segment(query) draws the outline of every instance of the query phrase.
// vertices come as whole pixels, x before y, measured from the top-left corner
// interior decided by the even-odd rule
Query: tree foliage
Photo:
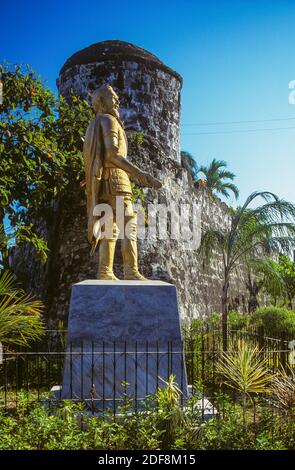
[[[28,65],[22,66],[14,66],[3,64],[0,68],[0,76],[3,86],[3,102],[0,106],[0,158],[1,164],[0,187],[0,226],[2,230],[0,249],[2,266],[8,268],[7,237],[3,237],[4,225],[10,225],[10,243],[17,241],[18,244],[29,241],[41,257],[46,258],[46,245],[33,221],[38,219],[42,207],[42,217],[46,217],[46,212],[51,210],[50,201],[62,194],[71,183],[82,178],[82,137],[92,114],[88,101],[73,95],[68,102],[63,97],[57,98]]]

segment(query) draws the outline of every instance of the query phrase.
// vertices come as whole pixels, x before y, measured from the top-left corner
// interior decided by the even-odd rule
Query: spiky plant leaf
[[[241,393],[250,398],[252,394],[267,393],[271,392],[270,385],[272,377],[268,370],[266,359],[262,359],[259,351],[257,347],[252,347],[243,340],[238,340],[237,345],[237,349],[222,353],[219,363],[217,365],[217,371],[223,383],[229,387]]]
[[[44,325],[41,316],[43,309],[43,305],[41,301],[35,299],[31,296],[24,293],[22,289],[14,288],[14,279],[11,273],[5,272],[0,275],[0,342],[17,345],[27,345],[30,341],[35,340],[41,337],[44,331]]]
[[[282,408],[286,411],[295,411],[295,369],[288,365],[286,368],[281,367],[275,376],[272,385],[272,391],[278,404]]]

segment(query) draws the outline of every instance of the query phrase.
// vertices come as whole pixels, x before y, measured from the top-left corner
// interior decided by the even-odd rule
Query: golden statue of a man
[[[129,230],[127,235],[124,229],[124,237],[121,237],[124,271],[124,279],[131,280],[146,280],[138,271],[137,246],[137,218],[132,206],[132,192],[130,180],[136,181],[143,187],[149,187],[157,189],[161,187],[160,181],[132,164],[127,159],[127,140],[123,125],[119,116],[119,98],[110,85],[103,85],[92,93],[92,105],[96,113],[95,117],[90,123],[87,129],[83,149],[85,167],[88,223],[88,240],[94,248],[99,241],[99,258],[98,279],[107,280],[118,280],[113,272],[113,266],[116,243],[119,235],[119,230],[116,218],[116,197],[120,196],[124,202],[124,228],[128,225]],[[111,236],[94,239],[94,227],[97,217],[93,214],[94,208],[100,203],[108,204],[112,209],[114,215]]]

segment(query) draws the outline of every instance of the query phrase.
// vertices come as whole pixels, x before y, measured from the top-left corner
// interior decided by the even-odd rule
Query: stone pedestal
[[[72,290],[68,327],[67,350],[63,376],[62,399],[84,400],[99,409],[121,405],[125,395],[134,400],[135,406],[139,406],[141,400],[149,394],[154,393],[158,387],[163,387],[171,374],[175,375],[175,381],[183,393],[182,397],[187,398],[187,381],[183,354],[176,286],[160,281],[110,281],[88,280],[73,285]]]

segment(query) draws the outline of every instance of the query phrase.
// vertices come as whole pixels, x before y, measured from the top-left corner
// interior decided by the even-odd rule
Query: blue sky
[[[285,0],[179,1],[152,1],[147,2],[125,1],[104,2],[96,0],[6,1],[2,0],[0,10],[1,25],[0,60],[29,63],[43,78],[47,78],[51,88],[56,89],[55,80],[61,67],[67,58],[75,52],[93,43],[110,39],[118,39],[131,42],[150,51],[183,76],[184,82],[182,94],[181,147],[194,155],[198,163],[208,163],[213,157],[226,160],[230,169],[237,174],[236,182],[240,189],[240,202],[253,190],[271,190],[283,198],[295,201],[294,177],[295,171],[295,106],[289,103],[289,82],[295,79],[294,45],[295,41],[295,2]],[[235,121],[257,121],[250,123],[222,124]],[[189,125],[201,123],[219,123],[215,125]]]

